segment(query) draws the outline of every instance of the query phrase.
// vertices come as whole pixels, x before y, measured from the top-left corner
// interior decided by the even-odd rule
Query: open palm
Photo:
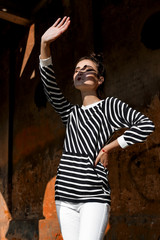
[[[70,23],[70,18],[68,17],[64,17],[61,21],[61,18],[58,18],[54,24],[44,33],[42,37],[43,41],[44,42],[49,44],[50,43],[54,41],[62,34],[67,30]]]

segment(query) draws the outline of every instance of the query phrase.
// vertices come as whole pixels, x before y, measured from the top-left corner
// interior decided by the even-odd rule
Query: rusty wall
[[[145,143],[136,145],[124,150],[115,151],[110,155],[109,169],[110,173],[109,178],[112,191],[112,204],[110,222],[107,229],[106,240],[136,239],[145,240],[158,240],[160,233],[159,227],[160,221],[160,164],[159,160],[160,144],[160,118],[159,114],[160,106],[159,92],[160,86],[160,70],[159,66],[160,58],[160,46],[155,49],[147,48],[140,39],[143,27],[148,18],[160,10],[160,4],[158,0],[126,1],[114,0],[90,1],[92,0],[82,1],[63,0],[57,1],[47,9],[41,12],[31,27],[21,27],[4,21],[0,22],[2,31],[3,47],[0,52],[1,73],[0,78],[0,133],[1,137],[0,160],[0,239],[5,240],[48,240],[61,239],[54,203],[54,185],[56,172],[62,149],[65,129],[58,116],[47,102],[43,94],[38,65],[40,38],[42,34],[53,22],[60,15],[70,15],[72,22],[70,28],[67,33],[55,43],[52,49],[54,65],[58,82],[65,96],[72,102],[81,104],[80,93],[73,88],[72,76],[74,65],[78,58],[93,51],[103,51],[107,72],[107,77],[105,85],[105,96],[115,96],[128,103],[133,107],[141,111],[152,119],[156,126],[156,130]]]

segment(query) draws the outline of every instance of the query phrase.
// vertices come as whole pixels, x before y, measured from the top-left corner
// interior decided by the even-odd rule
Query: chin
[[[75,87],[80,87],[83,86],[81,87],[94,88],[95,86],[95,82],[91,81],[86,81],[84,82],[78,82],[74,83]]]
[[[95,91],[97,90],[93,87],[95,86],[85,85],[76,85],[75,88],[81,91]]]

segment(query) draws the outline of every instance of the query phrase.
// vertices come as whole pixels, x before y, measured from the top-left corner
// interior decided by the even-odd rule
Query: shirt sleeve
[[[61,118],[63,123],[66,124],[68,120],[68,118],[73,107],[73,103],[72,105],[63,95],[56,81],[55,74],[53,69],[52,58],[50,57],[51,58],[43,59],[40,58],[40,71],[42,83],[43,83],[44,91],[48,100],[51,104],[55,111],[60,114]]]
[[[112,97],[113,98],[109,98],[107,105],[106,113],[107,113],[110,124],[111,124],[115,131],[122,128],[127,128],[127,129],[124,133],[124,134],[117,138],[119,145],[123,148],[136,143],[140,143],[145,141],[150,134],[154,131],[155,127],[152,121],[147,117],[141,113],[135,110],[128,106],[129,105],[116,98]]]

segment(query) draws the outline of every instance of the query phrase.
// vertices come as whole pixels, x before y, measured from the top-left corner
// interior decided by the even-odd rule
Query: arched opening
[[[160,36],[159,32],[160,20],[160,11],[151,15],[146,21],[143,26],[141,34],[141,41],[145,46],[146,47],[150,49],[155,50],[160,48]]]

